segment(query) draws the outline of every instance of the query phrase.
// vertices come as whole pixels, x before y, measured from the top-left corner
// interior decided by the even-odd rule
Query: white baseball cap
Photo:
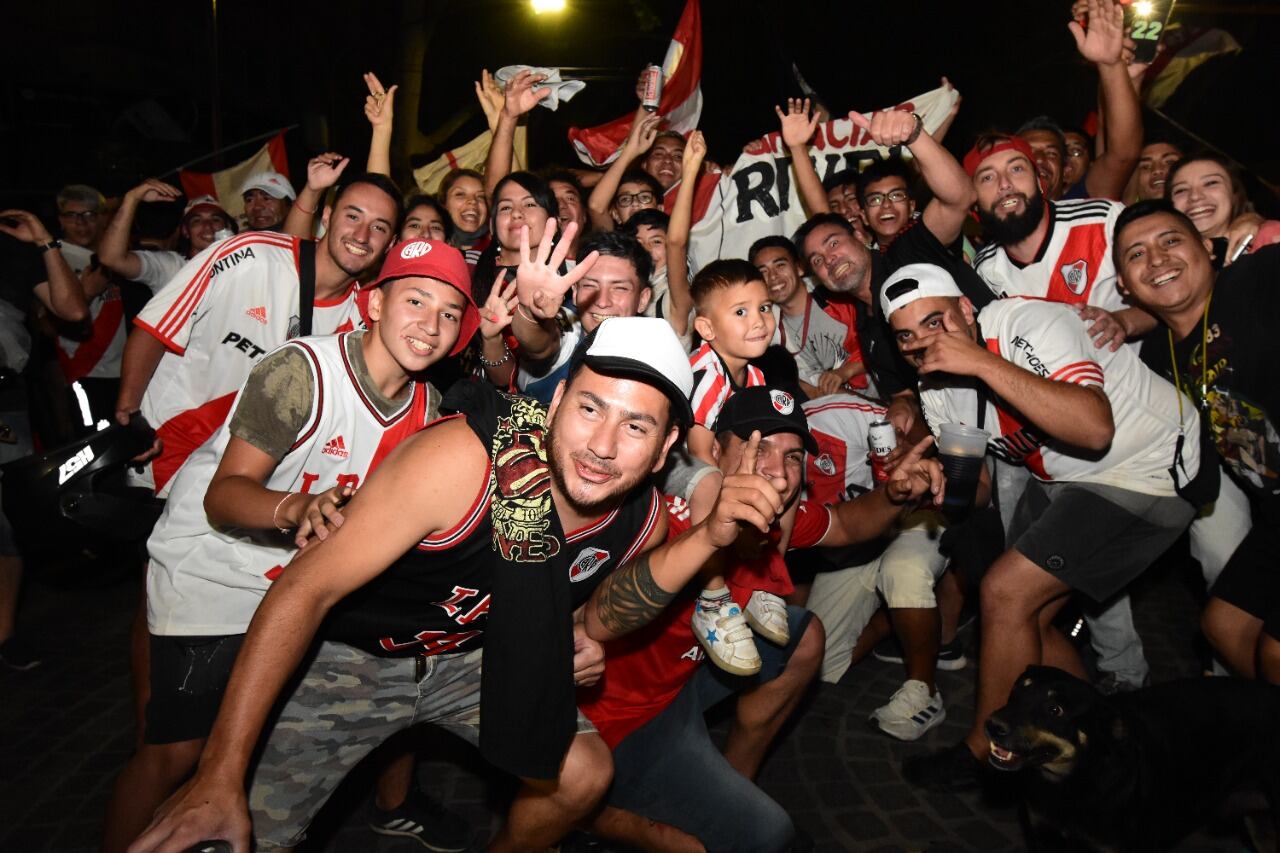
[[[948,271],[933,264],[916,263],[901,267],[884,282],[880,294],[881,307],[886,321],[897,310],[919,299],[937,297],[958,298],[964,295]]]
[[[276,199],[283,199],[296,200],[296,194],[289,180],[279,173],[272,171],[267,171],[251,175],[245,182],[238,193],[242,196],[250,190],[258,189]]]
[[[210,209],[220,214],[230,222],[231,218],[215,197],[207,194],[192,198],[185,207],[182,216],[183,221],[189,215],[198,209]]]
[[[595,370],[610,375],[621,374],[655,386],[670,398],[673,417],[686,426],[692,423],[693,414],[689,399],[693,391],[694,382],[688,355],[669,323],[661,318],[637,317],[612,317],[603,321],[579,346],[572,359],[571,371],[583,363]]]

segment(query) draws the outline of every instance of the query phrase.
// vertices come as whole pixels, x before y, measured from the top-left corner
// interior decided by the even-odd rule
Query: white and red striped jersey
[[[1049,220],[1049,230],[1035,260],[1023,266],[1010,258],[1002,245],[994,243],[982,249],[975,258],[974,269],[997,297],[1031,297],[1069,304],[1086,304],[1114,312],[1126,307],[1116,286],[1116,272],[1111,253],[1111,236],[1115,222],[1123,208],[1122,204],[1102,199],[1087,199],[1072,201],[1048,202],[1045,215]]]
[[[148,541],[149,567],[147,578],[148,621],[151,634],[203,636],[244,633],[266,589],[296,552],[291,535],[271,530],[217,529],[208,522],[204,507],[205,494],[231,437],[229,421],[191,455],[172,481],[169,500]],[[402,405],[388,417],[382,416],[352,365],[345,345],[346,335],[296,339],[285,346],[301,349],[311,370],[312,403],[309,416],[291,448],[263,484],[269,490],[317,494],[340,484],[357,488],[395,446],[425,426],[438,410],[438,393],[427,383],[412,383]]]
[[[64,376],[69,383],[84,378],[119,378],[125,340],[123,300],[118,286],[110,284],[100,293],[88,300],[90,333],[87,338],[77,339],[58,335],[56,355]],[[90,265],[93,254],[89,249],[69,243],[62,246],[62,255],[78,278]]]
[[[1116,433],[1104,455],[1092,454],[1057,443],[1023,420],[1021,414],[984,389],[981,397],[974,383],[957,384],[955,377],[929,376],[921,381],[921,406],[932,431],[938,435],[944,422],[978,426],[978,405],[986,406],[983,428],[991,433],[988,451],[1010,462],[1024,465],[1041,481],[1095,482],[1152,495],[1169,496],[1176,494],[1170,473],[1182,416],[1186,439],[1182,452],[1188,475],[1193,477],[1199,468],[1198,422],[1195,407],[1185,398],[1180,409],[1175,387],[1146,367],[1130,347],[1096,349],[1071,307],[1041,300],[1016,298],[994,301],[977,315],[981,341],[989,351],[1043,379],[1103,389],[1110,403]]]
[[[802,405],[811,431],[819,447],[819,453],[806,455],[806,497],[825,506],[854,498],[874,488],[869,458],[868,432],[871,424],[887,417],[887,407],[862,395],[841,393],[817,398]]]
[[[215,243],[189,261],[173,279],[150,300],[134,322],[167,347],[144,395],[140,409],[163,442],[164,450],[151,464],[152,484],[159,496],[167,494],[168,483],[187,456],[225,422],[235,395],[260,357],[299,333],[299,238],[277,233],[253,231]],[[315,301],[312,332],[320,336],[350,330],[362,324],[354,286],[335,299]]]
[[[725,403],[740,388],[735,385],[723,360],[706,341],[689,357],[694,380],[694,388],[691,398],[695,424],[713,430],[718,416]],[[763,372],[753,365],[747,365],[745,387],[761,386],[765,383]]]

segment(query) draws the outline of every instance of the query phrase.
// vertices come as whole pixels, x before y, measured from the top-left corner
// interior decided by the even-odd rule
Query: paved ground
[[[45,665],[28,673],[0,672],[0,851],[48,851],[94,851],[111,782],[130,751],[133,739],[125,645],[136,594],[136,580],[58,587],[36,579],[29,583],[20,618],[25,627],[36,629],[47,652]],[[974,669],[939,674],[949,718],[920,744],[903,744],[868,730],[866,715],[885,700],[901,681],[900,669],[871,659],[850,671],[839,685],[818,687],[796,723],[785,733],[761,773],[760,784],[785,807],[821,850],[896,851],[999,851],[1022,849],[1014,809],[983,804],[977,796],[925,795],[905,784],[899,770],[903,757],[957,741],[969,724]],[[1191,573],[1177,565],[1154,571],[1136,597],[1137,619],[1157,681],[1197,673],[1200,666],[1190,638],[1197,610]],[[421,774],[424,787],[464,814],[486,838],[512,789],[509,781],[487,771],[468,746],[439,733],[428,734]],[[376,837],[366,830],[361,819],[367,787],[356,778],[328,809],[315,833],[326,851],[404,851],[421,849],[414,845]],[[1188,851],[1241,851],[1244,846],[1232,835],[1203,833],[1180,849]]]

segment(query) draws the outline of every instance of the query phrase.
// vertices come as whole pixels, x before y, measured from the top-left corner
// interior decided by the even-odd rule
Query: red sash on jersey
[[[68,383],[74,382],[86,376],[95,367],[112,343],[123,320],[124,310],[118,287],[111,285],[114,295],[105,301],[93,322],[90,337],[79,345],[73,355],[67,353],[61,343],[56,347],[57,358],[63,373]]]

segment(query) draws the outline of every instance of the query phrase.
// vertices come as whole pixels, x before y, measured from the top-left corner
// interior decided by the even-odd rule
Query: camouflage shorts
[[[343,644],[325,642],[286,703],[268,737],[252,779],[249,801],[259,851],[296,846],[304,839],[307,827],[339,783],[365,756],[393,734],[416,723],[435,723],[474,744],[478,743],[482,650],[425,658],[425,674],[417,680],[414,658],[380,658]],[[595,730],[579,713],[579,732]]]

